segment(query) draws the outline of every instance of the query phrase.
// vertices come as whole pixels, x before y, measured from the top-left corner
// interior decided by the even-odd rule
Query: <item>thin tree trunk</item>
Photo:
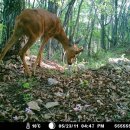
[[[104,14],[102,12],[101,17],[101,48],[105,50],[106,50],[105,41],[105,31],[104,18]]]
[[[118,4],[118,0],[115,0],[114,2],[115,8],[114,19],[115,17],[114,24],[114,28],[113,33],[114,31],[113,40],[113,46],[116,46],[117,42],[117,28],[118,24],[117,11]]]
[[[79,21],[79,19],[81,8],[83,1],[84,0],[81,0],[81,1],[79,5],[78,12],[75,24],[73,27],[73,31],[70,37],[71,41],[73,41],[73,39],[77,25]]]

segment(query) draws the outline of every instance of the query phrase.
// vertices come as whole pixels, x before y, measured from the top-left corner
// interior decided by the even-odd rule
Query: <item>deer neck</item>
[[[58,35],[57,34],[55,38],[62,44],[62,45],[65,51],[68,50],[69,47],[70,49],[71,45],[68,38],[67,37],[63,29],[62,29]]]

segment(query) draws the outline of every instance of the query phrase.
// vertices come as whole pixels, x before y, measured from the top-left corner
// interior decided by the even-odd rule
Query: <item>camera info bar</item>
[[[97,123],[97,122],[92,123],[84,122],[23,122],[25,123],[19,122],[0,122],[0,130],[9,129],[18,130],[22,129],[23,130],[31,130],[40,129],[38,130],[43,129],[47,130],[50,129],[50,130],[57,129],[87,129],[85,128],[90,129],[95,129],[93,128],[100,129],[108,129],[106,128],[112,129],[116,129],[120,128],[125,129],[130,129],[130,123],[123,123],[125,122],[121,123],[122,122],[118,123],[114,122],[115,123],[111,122],[101,122]]]

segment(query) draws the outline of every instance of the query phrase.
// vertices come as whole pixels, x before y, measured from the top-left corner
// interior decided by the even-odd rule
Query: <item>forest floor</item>
[[[28,79],[23,73],[23,69],[21,65],[9,61],[6,65],[1,65],[0,68],[0,122],[5,121],[14,122],[37,121],[41,122],[48,121],[63,121],[90,122],[100,122],[104,121],[107,122],[126,121],[130,121],[130,71],[128,67],[124,69],[124,67],[119,66],[115,66],[108,64],[105,66],[95,70],[87,69],[83,71],[79,71],[71,73],[65,72],[47,68],[37,67],[36,75]],[[49,79],[53,79],[55,82],[53,83],[49,83]]]

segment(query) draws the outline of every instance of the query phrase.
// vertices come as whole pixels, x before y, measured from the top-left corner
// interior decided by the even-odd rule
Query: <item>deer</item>
[[[67,37],[60,20],[56,15],[46,10],[42,9],[26,9],[22,11],[21,14],[16,17],[15,22],[14,29],[13,33],[6,44],[5,45],[0,54],[0,61],[2,61],[2,60],[10,48],[16,43],[18,43],[17,41],[22,37],[26,36],[28,39],[27,43],[21,48],[20,49],[18,54],[20,57],[22,61],[24,69],[24,73],[29,76],[33,75],[32,74],[26,62],[25,57],[27,50],[36,42],[38,38],[41,38],[41,43],[37,57],[33,67],[33,71],[35,74],[36,66],[38,65],[40,66],[42,59],[42,52],[46,43],[47,43],[50,38],[54,38],[59,41],[62,45],[66,55],[66,58],[68,65],[71,65],[78,54],[83,51],[83,48],[78,48],[77,45],[72,44]]]

